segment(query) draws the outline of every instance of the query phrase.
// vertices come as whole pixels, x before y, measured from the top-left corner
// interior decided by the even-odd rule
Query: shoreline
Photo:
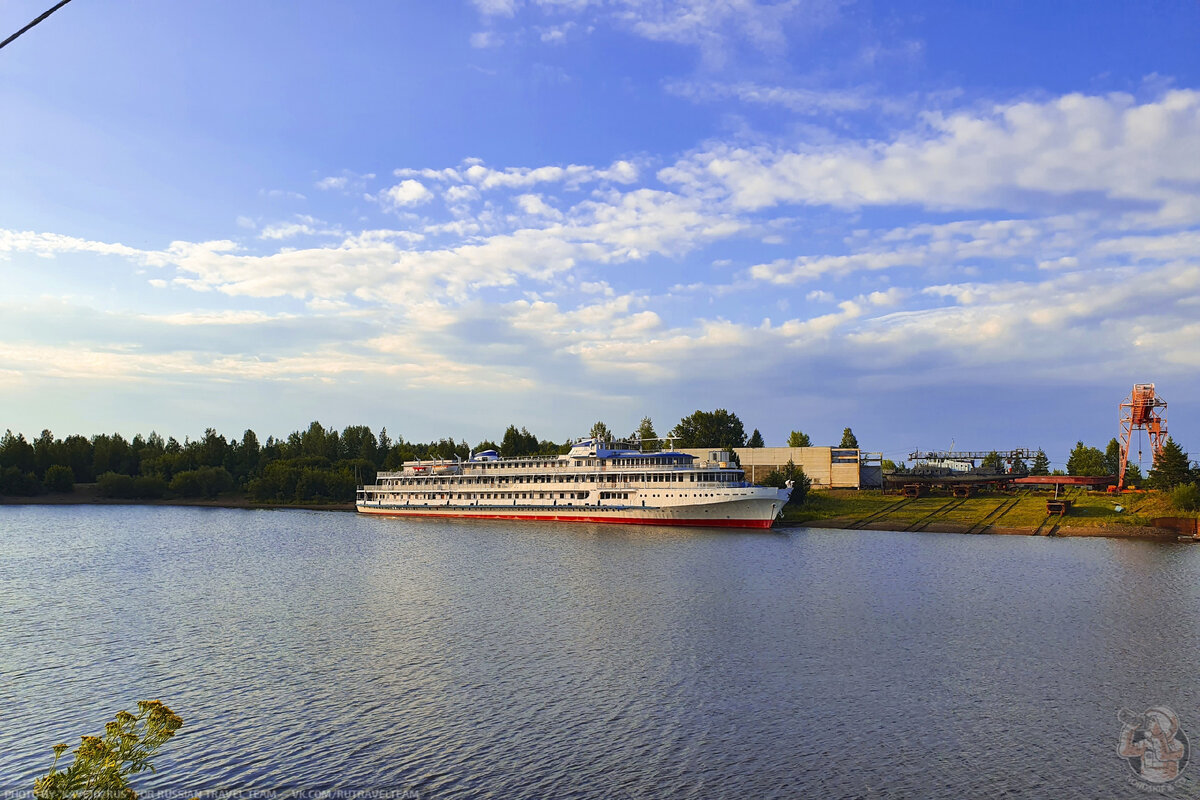
[[[1164,541],[1200,541],[1190,536],[1181,536],[1176,530],[1144,525],[1121,524],[1117,525],[1061,525],[1052,535],[1042,532],[1037,536],[1051,538],[1113,538]],[[1035,536],[1035,529],[1026,527],[988,527],[976,533],[969,533],[972,526],[958,523],[943,522],[930,524],[917,532],[968,535]],[[870,523],[860,528],[852,527],[856,520],[822,519],[805,522],[777,522],[775,528],[805,527],[832,530],[859,530],[896,531],[896,525],[885,522]]]
[[[217,508],[241,510],[299,510],[344,512],[356,512],[355,503],[260,503],[249,500],[243,495],[230,495],[213,499],[191,498],[145,499],[103,498],[87,485],[71,493],[52,493],[31,497],[0,496],[0,506],[43,505],[61,506],[74,505],[106,505]],[[1054,533],[1054,537],[1082,538],[1087,537],[1134,539],[1162,541],[1200,541],[1190,536],[1180,536],[1176,530],[1152,526],[1125,524],[1074,525],[1067,516]],[[772,529],[779,530],[804,527],[831,530],[862,530],[897,531],[897,522],[879,521],[855,528],[858,520],[847,518],[828,518],[805,521],[778,520]],[[924,527],[921,532],[967,534],[973,526],[955,522],[933,522]],[[976,533],[986,535],[1030,536],[1036,533],[1032,527],[989,527]],[[1044,531],[1039,536],[1048,536]]]
[[[81,485],[73,493],[49,493],[30,497],[0,496],[0,506],[37,505],[129,505],[221,508],[248,510],[307,510],[353,512],[357,509],[353,503],[258,503],[238,494],[228,494],[214,499],[196,498],[108,498],[99,496],[91,485]]]

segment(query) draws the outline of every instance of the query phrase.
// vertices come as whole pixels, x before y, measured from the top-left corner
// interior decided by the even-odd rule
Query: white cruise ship
[[[446,460],[404,462],[400,471],[379,472],[375,484],[357,489],[357,511],[377,515],[561,521],[573,522],[769,528],[789,498],[793,487],[778,489],[747,484],[742,471],[727,452],[713,451],[707,461],[682,452],[645,452],[614,443],[585,439],[575,444],[567,455],[501,458],[491,450],[472,455],[468,461]]]

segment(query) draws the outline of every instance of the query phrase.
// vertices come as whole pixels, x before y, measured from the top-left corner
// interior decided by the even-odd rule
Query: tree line
[[[449,437],[428,442],[408,442],[401,435],[393,439],[384,427],[377,434],[365,425],[350,425],[339,431],[314,421],[304,430],[262,442],[253,430],[246,430],[240,438],[228,438],[209,427],[198,440],[165,438],[156,432],[127,439],[119,433],[57,437],[48,429],[31,441],[9,429],[0,440],[0,494],[22,496],[72,491],[76,483],[95,484],[102,497],[152,499],[171,496],[213,498],[230,491],[243,491],[253,501],[274,503],[353,502],[357,485],[373,483],[379,471],[399,469],[405,460],[466,459],[474,452],[492,449],[507,457],[565,454],[572,445],[539,438],[524,427],[508,426],[499,442],[484,440],[472,445]],[[748,437],[739,416],[722,408],[709,412],[699,410],[681,419],[668,433],[677,448],[742,447],[762,439],[757,429]],[[647,416],[627,438],[632,441],[659,439],[652,422]],[[596,422],[590,433],[604,439],[615,439],[604,422]],[[775,478],[798,479],[804,474],[797,468]]]

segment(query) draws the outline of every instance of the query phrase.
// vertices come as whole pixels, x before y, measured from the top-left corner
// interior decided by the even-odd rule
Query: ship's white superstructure
[[[378,473],[375,484],[358,489],[357,508],[362,513],[389,515],[707,526],[769,528],[790,496],[791,487],[780,489],[749,484],[728,453],[714,450],[706,461],[675,451],[649,452],[586,438],[573,446],[567,455],[501,458],[492,450],[473,455],[468,461],[446,460],[404,462],[400,471]]]

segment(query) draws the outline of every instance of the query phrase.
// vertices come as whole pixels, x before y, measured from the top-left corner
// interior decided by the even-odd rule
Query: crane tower
[[[1120,420],[1121,430],[1118,490],[1124,488],[1125,475],[1133,430],[1147,430],[1150,442],[1152,457],[1152,467],[1160,455],[1167,436],[1166,409],[1167,402],[1155,393],[1155,384],[1134,384],[1131,394],[1120,406]]]

